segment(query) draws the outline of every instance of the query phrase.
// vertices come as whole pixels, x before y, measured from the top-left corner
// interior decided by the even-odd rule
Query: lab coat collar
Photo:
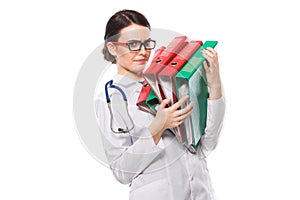
[[[128,88],[132,86],[142,86],[142,84],[135,80],[134,80],[131,78],[125,75],[116,74],[115,76],[114,74],[113,81],[114,83],[122,86],[126,88]]]

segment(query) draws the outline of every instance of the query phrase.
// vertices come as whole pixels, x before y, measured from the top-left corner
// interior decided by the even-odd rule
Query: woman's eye
[[[139,46],[139,43],[137,42],[131,42],[130,45],[131,47],[135,47]]]
[[[150,41],[146,41],[145,44],[147,47],[151,46],[151,42]]]

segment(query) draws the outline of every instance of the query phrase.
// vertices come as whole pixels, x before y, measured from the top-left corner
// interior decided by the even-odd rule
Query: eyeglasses
[[[140,51],[143,45],[145,49],[146,50],[150,50],[154,49],[156,45],[156,41],[151,39],[148,39],[143,42],[138,40],[131,40],[127,42],[111,42],[114,44],[120,45],[127,46],[130,51]]]

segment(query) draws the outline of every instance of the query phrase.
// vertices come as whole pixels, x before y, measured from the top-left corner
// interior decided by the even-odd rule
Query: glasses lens
[[[146,51],[147,50],[151,50],[155,48],[155,41],[153,40],[148,40],[144,42],[145,46]]]
[[[143,42],[139,41],[131,41],[127,43],[127,45],[129,49],[129,50],[133,51],[137,51],[141,50],[142,45],[144,46],[146,50],[151,50],[155,48],[156,42],[153,40],[150,39]]]
[[[141,46],[141,41],[130,41],[132,42],[128,42],[127,44],[129,48],[131,51],[135,51],[140,50]]]

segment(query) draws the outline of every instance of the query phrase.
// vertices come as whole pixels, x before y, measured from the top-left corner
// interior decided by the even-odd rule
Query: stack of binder
[[[205,71],[203,67],[203,63],[205,59],[202,54],[201,50],[209,47],[213,48],[217,45],[218,41],[206,41],[203,45],[202,41],[187,41],[187,36],[179,36],[174,38],[168,46],[159,48],[155,53],[152,61],[150,65],[144,73],[144,76],[146,83],[143,87],[137,102],[137,106],[141,109],[150,113],[155,114],[156,112],[156,107],[164,98],[171,98],[171,104],[173,104],[186,95],[190,96],[189,98],[182,107],[183,108],[191,102],[195,102],[191,116],[184,121],[179,127],[174,128],[171,130],[174,134],[179,142],[183,144],[193,153],[197,151],[201,137],[204,133],[206,125],[207,111],[207,99],[209,94],[207,84]]]

